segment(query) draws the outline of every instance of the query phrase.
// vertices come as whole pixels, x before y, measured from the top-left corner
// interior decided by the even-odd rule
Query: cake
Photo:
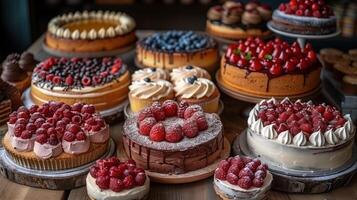
[[[36,62],[33,57],[34,56],[30,53],[26,52],[21,55],[17,53],[15,53],[8,55],[4,62],[3,61],[2,68],[1,79],[5,81],[9,84],[16,87],[20,92],[22,92],[27,88],[30,86],[31,78],[32,77],[27,74],[31,74]]]
[[[151,78],[145,78],[144,80],[136,81],[132,82],[132,83],[129,87],[130,93],[129,91],[129,95],[130,107],[133,112],[138,112],[142,110],[146,107],[151,105],[153,102],[158,101],[162,102],[169,99],[174,99],[174,91],[173,86],[169,81],[163,80],[160,79],[155,81],[150,79]]]
[[[137,167],[135,161],[132,160],[122,161],[115,157],[111,157],[109,158],[97,160],[95,165],[90,168],[90,173],[87,175],[86,182],[87,193],[90,199],[97,200],[108,199],[112,199],[139,200],[144,200],[148,198],[150,187],[150,181],[143,168]]]
[[[140,69],[135,71],[132,75],[132,79],[130,79],[134,82],[135,81],[139,81],[147,79],[149,79],[153,81],[162,80],[169,80],[169,76],[167,71],[163,69],[159,68],[143,68],[145,69]]]
[[[190,64],[199,66],[211,72],[215,71],[218,60],[218,54],[217,43],[209,36],[203,33],[188,31],[167,31],[165,32],[159,32],[144,38],[137,43],[136,52],[136,58],[137,62],[146,67],[153,67],[158,68],[171,69]]]
[[[99,10],[100,11],[87,11],[64,14],[56,17],[51,20],[48,25],[45,41],[47,47],[54,50],[68,52],[96,52],[117,50],[131,45],[136,41],[135,30],[136,25],[134,19],[126,14],[121,12],[107,11],[104,12]]]
[[[270,6],[266,4],[263,4],[257,1],[251,1],[245,4],[239,1],[226,1],[222,6],[220,5],[214,6],[209,9],[207,13],[206,29],[208,33],[221,38],[230,39],[234,40],[246,38],[250,36],[263,37],[267,37],[271,35],[271,33],[268,29],[266,25],[267,21],[271,20],[272,12]]]
[[[94,105],[98,111],[108,110],[117,106],[126,101],[129,91],[128,87],[130,83],[130,75],[125,64],[123,64],[121,59],[113,57],[93,58],[70,58],[72,59],[50,57],[37,65],[32,76],[31,90],[30,94],[31,98],[35,104],[40,105],[48,101],[60,101],[71,105],[77,102],[81,102]]]
[[[218,83],[230,91],[256,97],[281,97],[305,94],[314,90],[320,85],[320,78],[321,64],[318,60],[316,54],[309,42],[302,49],[297,42],[290,44],[278,38],[264,42],[261,38],[247,38],[249,39],[239,41],[230,45],[221,60],[221,67],[218,76]]]
[[[279,102],[274,99],[260,101],[251,111],[248,120],[247,141],[248,147],[252,153],[266,163],[285,169],[308,171],[330,171],[341,167],[347,164],[352,159],[352,150],[354,143],[355,127],[349,115],[342,115],[335,107],[325,104],[314,104],[310,101],[305,103],[299,100],[292,102],[287,98]]]
[[[28,168],[40,170],[58,170],[74,168],[86,164],[95,160],[102,156],[107,151],[109,140],[109,127],[105,122],[95,111],[95,107],[92,105],[77,103],[72,106],[59,102],[49,102],[40,106],[34,105],[28,109],[23,106],[9,115],[8,130],[3,140],[3,144],[6,151],[13,161],[22,166]]]
[[[204,113],[199,105],[189,105],[184,102],[177,103],[169,99],[162,104],[156,102],[142,111],[136,116],[129,117],[125,122],[123,128],[123,142],[125,151],[128,157],[136,161],[138,166],[150,171],[165,174],[182,174],[191,171],[203,168],[215,162],[220,156],[224,144],[223,131],[223,126],[218,116],[215,114]]]
[[[336,17],[333,12],[332,8],[325,3],[325,1],[319,0],[303,1],[291,0],[287,3],[281,3],[278,9],[273,12],[271,24],[272,27],[278,30],[291,33],[309,35],[324,35],[334,33],[337,31],[337,21]]]
[[[237,156],[228,158],[221,161],[215,171],[214,180],[214,187],[215,191],[220,198],[224,200],[248,199],[255,200],[261,200],[267,198],[267,194],[270,189],[273,177],[271,173],[268,170],[268,166],[260,161],[259,159],[254,159],[237,155]]]
[[[194,76],[198,78],[205,78],[211,80],[211,77],[209,73],[205,70],[197,66],[190,65],[186,65],[178,68],[172,69],[172,71],[170,73],[170,79],[172,83],[176,83],[186,78]]]

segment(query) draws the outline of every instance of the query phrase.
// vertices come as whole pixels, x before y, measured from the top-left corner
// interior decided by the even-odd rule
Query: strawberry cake
[[[30,94],[31,98],[35,104],[40,105],[49,101],[63,101],[63,102],[71,105],[77,102],[81,102],[94,105],[98,111],[108,110],[117,106],[127,100],[129,90],[128,87],[130,83],[130,75],[126,65],[122,61],[120,58],[111,57],[95,58],[74,58],[70,59],[64,58],[58,58],[50,57],[36,66],[32,77],[31,90]]]
[[[91,162],[104,154],[107,150],[109,139],[109,127],[101,117],[96,113],[93,105],[77,103],[71,106],[60,102],[49,102],[41,106],[33,105],[29,109],[22,107],[10,114],[8,123],[8,131],[4,138],[3,143],[6,151],[16,163],[25,167],[42,170],[58,170],[72,168]]]
[[[320,35],[329,34],[336,32],[337,28],[337,19],[331,7],[326,4],[324,0],[313,0],[303,1],[295,0],[291,0],[287,3],[281,3],[278,10],[275,10],[273,13],[271,24],[273,28],[286,32],[298,34],[316,35]]]
[[[287,169],[310,171],[327,170],[337,169],[352,160],[352,150],[354,142],[355,127],[349,115],[342,115],[335,107],[325,104],[314,104],[310,101],[305,103],[299,100],[292,102],[287,98],[279,102],[275,99],[263,100],[252,109],[249,115],[248,121],[247,142],[249,148],[254,155],[260,157],[264,162]]]
[[[215,114],[205,113],[199,105],[189,105],[183,101],[178,105],[175,101],[169,100],[162,103],[156,102],[146,108],[137,115],[129,118],[125,121],[123,135],[124,147],[126,154],[140,166],[149,171],[167,174],[180,174],[205,167],[216,161],[220,156],[224,144],[223,127],[219,117]]]
[[[90,168],[90,173],[87,175],[86,182],[87,193],[90,199],[101,200],[113,199],[122,200],[143,200],[148,198],[150,187],[150,181],[143,168],[137,167],[135,161],[132,160],[122,161],[115,157],[105,159],[97,160],[95,165]]]
[[[290,44],[279,38],[267,41],[257,38],[250,37],[249,39],[239,41],[230,45],[229,46],[224,56],[222,55],[220,72],[218,74],[218,83],[225,88],[233,92],[256,97],[282,97],[305,94],[314,90],[320,85],[320,78],[321,64],[318,60],[316,54],[311,45],[308,42],[302,49],[297,42]]]
[[[268,166],[260,161],[259,159],[254,159],[237,155],[237,156],[228,158],[220,162],[217,169],[215,170],[214,181],[214,188],[218,196],[225,200],[246,199],[254,200],[258,200],[265,199],[267,194],[270,189],[273,178],[271,174],[268,170]]]

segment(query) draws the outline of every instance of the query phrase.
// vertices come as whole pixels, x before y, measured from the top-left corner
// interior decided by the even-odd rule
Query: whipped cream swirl
[[[146,69],[141,69],[134,72],[132,76],[132,81],[138,81],[143,80],[147,78],[148,78],[152,81],[161,80],[167,80],[168,78],[167,72],[163,69],[159,68],[144,68]]]
[[[206,97],[210,97],[215,91],[217,89],[214,83],[208,79],[202,78],[198,78],[194,76],[195,77],[190,77],[182,79],[182,80],[177,82],[175,85],[174,89],[176,93],[176,96],[182,98],[193,98],[200,99]]]
[[[186,78],[193,76],[195,76],[198,78],[202,78],[211,79],[211,77],[207,71],[199,67],[195,66],[188,65],[183,67],[173,69],[171,73],[170,74],[171,81],[174,83],[178,82],[183,79]]]
[[[129,90],[130,90],[129,94],[137,98],[143,99],[147,99],[158,100],[164,97],[166,97],[173,93],[173,85],[169,82],[164,80],[150,81],[152,80],[145,81],[147,80],[143,80],[139,81],[135,81],[129,86]]]

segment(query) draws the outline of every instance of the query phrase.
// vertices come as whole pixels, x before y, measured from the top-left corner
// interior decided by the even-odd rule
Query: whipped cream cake
[[[56,17],[51,20],[48,25],[45,41],[45,43],[49,48],[60,51],[69,52],[93,52],[114,50],[126,47],[131,45],[136,41],[135,30],[136,25],[134,19],[125,13],[110,11],[87,11],[64,14]]]
[[[58,170],[72,168],[91,162],[104,154],[107,150],[109,139],[109,129],[103,118],[96,113],[93,105],[77,103],[71,106],[60,102],[49,102],[40,106],[34,105],[29,108],[22,107],[10,114],[8,123],[8,131],[4,138],[3,143],[6,151],[13,159],[18,164],[28,168],[44,170]]]
[[[190,106],[182,101],[179,105],[170,99],[161,104],[157,101],[142,111],[136,116],[129,117],[124,123],[123,140],[125,151],[129,158],[134,159],[140,167],[153,172],[168,174],[181,174],[190,171],[196,170],[207,166],[214,162],[218,159],[223,148],[223,127],[219,117],[215,114],[204,113],[201,107],[197,105]]]
[[[150,179],[146,174],[143,168],[137,167],[135,161],[132,160],[122,161],[115,157],[110,158],[97,160],[95,165],[90,168],[90,173],[87,175],[86,182],[87,193],[90,198],[96,200],[107,200],[111,199],[122,200],[143,200],[148,198],[150,187]]]
[[[299,100],[293,102],[286,98],[280,102],[274,99],[263,100],[252,109],[249,115],[248,121],[247,140],[248,147],[255,156],[259,156],[265,162],[288,169],[316,171],[321,170],[332,170],[341,167],[351,159],[355,133],[356,129],[349,115],[342,115],[335,107],[325,104],[314,104],[310,101],[305,103]]]
[[[270,189],[273,178],[271,173],[268,170],[268,166],[260,161],[259,159],[251,159],[251,158],[238,155],[234,157],[231,157],[221,161],[215,171],[214,180],[214,187],[215,191],[219,197],[225,200],[245,199],[256,200],[267,199],[267,194]]]

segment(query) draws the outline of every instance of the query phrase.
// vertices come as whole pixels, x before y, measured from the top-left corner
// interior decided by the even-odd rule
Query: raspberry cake
[[[324,0],[313,0],[303,1],[295,0],[291,0],[287,3],[281,3],[278,10],[274,11],[271,23],[271,26],[276,29],[286,32],[294,33],[298,34],[317,35],[321,35],[335,33],[337,30],[337,19],[333,12],[332,8],[326,4]]]
[[[45,44],[52,49],[67,52],[87,52],[110,51],[126,47],[131,45],[136,41],[135,30],[136,25],[134,19],[126,14],[121,12],[99,11],[95,11],[87,12],[89,11],[78,12],[70,13],[55,17],[49,22],[45,40]]]
[[[288,169],[309,171],[328,170],[336,169],[342,166],[351,160],[354,141],[355,127],[349,115],[344,116],[334,107],[324,104],[314,104],[311,102],[303,102],[299,100],[292,102],[287,98],[279,102],[274,99],[264,100],[255,106],[250,113],[248,120],[247,143],[250,150],[257,156],[268,163]]]
[[[123,64],[121,59],[112,57],[96,58],[74,58],[70,59],[62,58],[57,58],[51,57],[37,65],[33,74],[30,95],[35,104],[40,105],[48,101],[62,101],[68,104],[73,104],[77,102],[81,102],[94,105],[98,111],[106,110],[115,107],[127,100],[129,90],[128,87],[130,83],[130,75],[125,64]]]
[[[220,162],[217,169],[215,170],[214,181],[214,188],[218,196],[223,199],[226,200],[244,199],[257,200],[265,199],[267,196],[267,194],[270,189],[272,181],[272,176],[268,169],[267,165],[260,162],[260,160],[241,156],[237,156],[228,158]]]
[[[162,32],[156,33],[143,39],[137,43],[136,53],[136,58],[139,63],[146,67],[151,67],[169,69],[175,68],[190,64],[199,66],[211,72],[213,72],[218,61],[218,45],[212,38],[205,34],[191,31],[168,31],[166,32]]]
[[[174,101],[168,100],[161,104],[156,102],[139,113],[139,115],[131,117],[126,120],[124,125],[123,138],[124,148],[126,153],[130,158],[135,160],[138,165],[149,171],[167,174],[180,174],[206,167],[214,162],[218,159],[223,148],[224,141],[223,134],[223,127],[219,117],[215,114],[204,113],[199,105],[190,105],[182,101],[179,105]]]
[[[281,97],[305,94],[317,88],[320,84],[320,78],[321,64],[318,60],[315,52],[310,44],[306,44],[302,49],[297,42],[290,44],[278,38],[266,42],[259,38],[251,37],[245,40],[241,40],[236,43],[229,45],[227,50],[221,61],[221,68],[218,77],[218,82],[223,86],[229,90],[250,96],[259,97]]]
[[[87,175],[86,182],[87,193],[90,199],[99,200],[106,199],[129,200],[143,200],[148,198],[150,187],[150,181],[143,168],[137,167],[135,161],[132,160],[122,161],[115,157],[105,159],[97,160],[95,165],[90,168],[90,173]]]
[[[266,25],[267,21],[271,19],[272,15],[272,11],[269,5],[261,3],[257,1],[251,1],[246,4],[238,1],[227,1],[222,5],[214,6],[210,8],[207,14],[206,28],[207,32],[215,36],[228,39],[241,39],[249,37],[249,36],[264,37],[270,36],[271,34]]]
[[[58,170],[72,168],[91,162],[104,154],[107,150],[109,138],[109,127],[101,117],[96,113],[93,105],[77,103],[72,106],[59,102],[49,102],[40,106],[34,105],[29,108],[21,107],[9,115],[8,131],[4,138],[3,143],[5,149],[15,162],[25,167],[42,170]]]

